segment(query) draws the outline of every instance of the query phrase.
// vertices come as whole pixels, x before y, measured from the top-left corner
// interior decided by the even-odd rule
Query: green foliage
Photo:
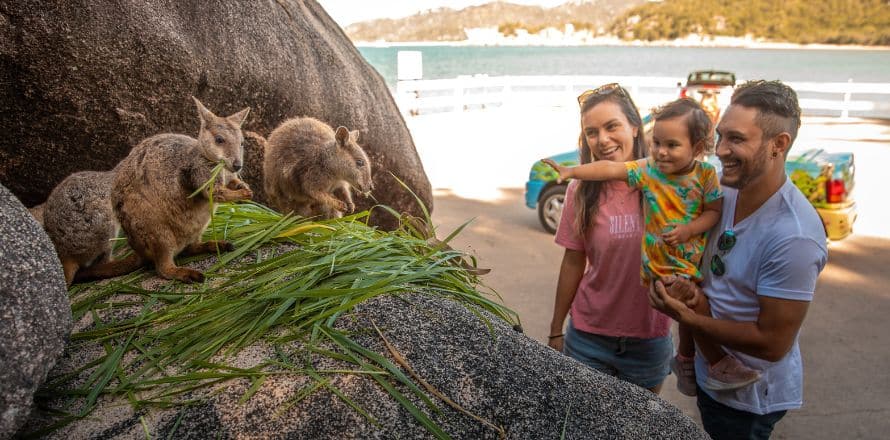
[[[517,36],[517,29],[522,28],[522,25],[517,23],[512,22],[508,22],[502,24],[498,26],[498,32],[506,36]]]
[[[518,35],[518,30],[522,29],[526,31],[530,34],[537,34],[548,27],[555,27],[550,25],[545,25],[527,24],[519,22],[508,22],[498,26],[498,32],[507,37]]]
[[[537,34],[539,33],[548,27],[552,27],[554,26],[542,25],[524,25],[523,27],[527,30],[529,34]]]
[[[503,35],[514,36],[517,29],[525,29],[532,35],[548,27],[562,30],[566,23],[574,24],[576,30],[589,30],[596,34],[599,28],[605,28],[612,19],[627,9],[644,2],[646,0],[599,0],[588,2],[566,2],[561,5],[546,9],[540,6],[520,5],[507,2],[492,2],[459,10],[455,10],[445,7],[420,13],[400,19],[382,19],[352,24],[345,29],[348,36],[354,41],[457,41],[466,39],[464,29],[497,27]]]
[[[574,20],[570,22],[573,26],[576,31],[582,31],[586,30],[594,33],[598,30],[596,24],[584,21],[576,21]]]
[[[659,3],[649,3],[632,8],[612,22],[610,32],[624,39],[655,40],[681,38],[692,33],[709,35],[742,37],[748,35],[762,39],[808,44],[815,43],[834,44],[889,45],[890,41],[890,7],[882,0],[789,0],[782,2],[767,0],[726,0],[722,1],[678,0],[666,0]]]
[[[335,373],[367,376],[382,386],[437,438],[448,438],[408,396],[415,396],[427,411],[439,411],[414,382],[386,358],[364,348],[334,326],[335,320],[362,302],[383,294],[404,297],[414,294],[436,295],[463,304],[491,327],[491,323],[476,309],[483,309],[511,324],[518,324],[518,315],[481,291],[474,262],[446,245],[464,226],[439,242],[427,212],[422,220],[379,206],[400,218],[402,228],[388,233],[367,225],[368,211],[339,219],[313,222],[300,217],[284,216],[256,203],[220,204],[205,235],[234,242],[236,251],[220,255],[218,263],[205,271],[206,283],[188,286],[173,280],[148,289],[144,283],[151,273],[144,270],[114,280],[72,287],[70,295],[74,320],[91,319],[93,325],[71,335],[72,349],[90,353],[91,346],[102,352],[76,372],[50,378],[38,394],[46,404],[55,399],[68,400],[72,407],[50,408],[56,415],[47,427],[29,434],[39,436],[90,414],[103,396],[125,399],[135,408],[148,407],[168,408],[201,402],[235,379],[251,383],[241,399],[242,404],[253,396],[269,376],[298,375],[312,378],[316,384],[296,394],[280,409],[281,413],[319,389],[327,389],[375,425],[376,419],[334,387],[329,378]],[[258,342],[273,347],[277,356],[243,369],[231,362],[244,349]],[[306,360],[317,354],[347,363],[346,369],[319,370]]]

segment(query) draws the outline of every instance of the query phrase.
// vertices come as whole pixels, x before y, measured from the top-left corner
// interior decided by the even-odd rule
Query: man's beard
[[[756,179],[763,175],[766,171],[768,158],[767,148],[768,140],[759,146],[756,154],[748,161],[743,162],[738,179],[733,184],[721,182],[721,184],[740,190],[749,185],[751,181]]]

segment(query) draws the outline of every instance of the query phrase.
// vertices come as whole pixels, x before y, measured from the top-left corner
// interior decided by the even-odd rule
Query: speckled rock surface
[[[62,352],[71,328],[71,312],[61,267],[49,237],[19,201],[4,187],[0,185],[0,438],[8,438],[26,421],[31,409],[34,393],[46,378],[48,373]]]
[[[190,95],[196,96],[216,114],[229,115],[248,106],[252,109],[243,128],[266,135],[285,118],[311,115],[333,126],[343,125],[360,132],[360,143],[370,157],[374,171],[375,195],[378,202],[419,215],[414,197],[400,186],[389,172],[399,177],[432,208],[431,188],[407,128],[382,77],[365,60],[329,15],[313,0],[240,1],[230,0],[207,2],[168,0],[19,0],[0,3],[0,130],[7,135],[0,138],[0,180],[29,207],[42,202],[57,183],[76,170],[109,171],[137,142],[151,135],[168,132],[196,135],[199,122]],[[259,202],[265,202],[262,191],[262,153],[255,142],[246,142],[244,178],[253,189]],[[371,221],[391,229],[396,221],[381,211]],[[361,196],[355,202],[361,211],[376,203]]]
[[[355,342],[387,358],[393,359],[379,335],[373,329],[375,324],[422,379],[468,411],[501,427],[509,439],[558,439],[565,430],[565,438],[627,439],[666,438],[687,439],[708,438],[693,422],[672,405],[645,390],[591,370],[529,338],[487,313],[475,314],[465,306],[434,294],[417,293],[391,297],[379,297],[359,304],[352,313],[340,318],[335,326],[350,333]],[[329,384],[369,414],[373,422],[324,387],[290,407],[299,392],[317,383],[310,376],[294,374],[269,376],[255,394],[243,404],[238,401],[251,386],[248,380],[229,381],[201,405],[163,410],[147,408],[135,410],[119,400],[100,399],[98,409],[89,417],[52,434],[51,438],[110,438],[143,439],[147,428],[151,438],[201,439],[208,438],[376,439],[435,437],[367,374],[323,373]],[[424,393],[438,410],[431,409],[401,384],[396,387],[450,437],[461,439],[500,439],[498,431],[452,408],[431,393]],[[274,356],[272,348],[257,343],[228,361],[244,369]],[[325,357],[313,356],[306,360],[318,371],[358,367]],[[81,353],[68,353],[58,372],[64,372],[89,358]],[[297,344],[278,348],[294,354]]]

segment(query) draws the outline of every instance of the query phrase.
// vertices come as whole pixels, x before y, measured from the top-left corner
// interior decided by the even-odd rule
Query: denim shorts
[[[673,354],[673,346],[671,336],[652,338],[614,337],[588,333],[575,329],[570,319],[565,335],[563,351],[566,355],[596,370],[648,389],[654,388],[662,383],[670,372],[670,360]]]

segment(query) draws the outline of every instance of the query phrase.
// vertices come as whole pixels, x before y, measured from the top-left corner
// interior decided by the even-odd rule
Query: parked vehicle
[[[537,209],[539,220],[544,229],[550,233],[555,233],[560,220],[566,192],[566,182],[557,183],[558,174],[554,169],[538,160],[532,167],[526,187],[525,196],[526,205],[530,208]],[[561,165],[572,166],[580,163],[577,150],[552,156],[549,158]]]
[[[854,157],[852,153],[827,153],[819,149],[804,151],[800,156],[790,156],[786,162],[786,173],[817,210],[824,224],[828,238],[832,240],[840,240],[852,233],[854,223],[857,217],[856,206],[852,194],[855,172]],[[546,231],[554,234],[559,223],[565,197],[566,183],[556,184],[557,175],[554,170],[539,160],[532,166],[526,186],[525,201],[528,208],[537,209],[540,222]],[[574,150],[549,157],[561,165],[571,166],[579,164],[578,151]],[[720,170],[720,162],[713,156],[707,160]]]
[[[719,119],[723,110],[728,106],[736,81],[735,73],[724,71],[702,70],[691,72],[688,76],[685,85],[681,87],[679,94],[681,98],[688,97],[696,100],[700,102],[711,118],[712,122],[716,123]]]

